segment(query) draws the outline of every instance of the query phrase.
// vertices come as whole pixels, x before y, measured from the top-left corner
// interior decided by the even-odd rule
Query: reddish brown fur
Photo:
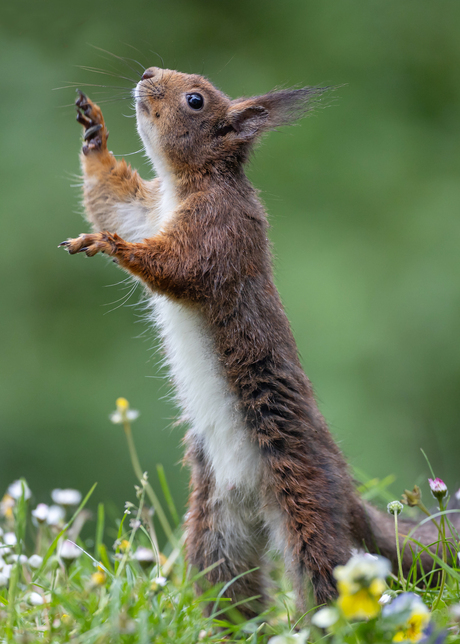
[[[257,136],[269,129],[291,121],[309,108],[309,100],[320,92],[311,88],[273,93],[260,97],[231,101],[202,77],[151,68],[138,88],[138,118],[155,131],[155,152],[173,180],[179,204],[170,220],[152,237],[133,244],[115,234],[122,224],[114,206],[135,201],[147,212],[153,211],[160,201],[161,179],[146,183],[122,161],[118,161],[107,151],[105,126],[100,110],[83,96],[79,99],[80,119],[86,129],[100,123],[104,127],[83,147],[82,162],[85,179],[85,203],[89,220],[101,231],[64,242],[70,253],[83,252],[91,256],[101,251],[113,257],[121,267],[142,280],[149,289],[200,309],[212,334],[215,349],[232,391],[237,395],[250,439],[262,454],[263,485],[258,494],[243,500],[230,492],[225,507],[213,498],[213,479],[200,444],[193,440],[188,450],[192,469],[192,489],[187,523],[189,560],[201,570],[218,561],[222,562],[208,575],[210,582],[226,582],[252,568],[261,567],[270,529],[260,518],[260,511],[282,517],[284,549],[299,597],[304,603],[305,575],[311,578],[317,603],[327,601],[336,594],[332,568],[347,561],[352,547],[365,545],[373,553],[379,548],[394,561],[394,539],[383,515],[370,508],[367,512],[357,495],[345,461],[317,407],[310,383],[301,366],[294,339],[273,280],[266,216],[255,191],[244,174],[243,165]],[[226,592],[233,600],[264,593],[261,570],[242,577]],[[189,92],[201,92],[205,101],[204,110],[193,114],[183,99]],[[228,535],[238,525],[244,525],[239,542],[232,544]],[[373,533],[369,525],[368,514],[379,527]],[[252,615],[257,608],[246,606],[246,615]]]

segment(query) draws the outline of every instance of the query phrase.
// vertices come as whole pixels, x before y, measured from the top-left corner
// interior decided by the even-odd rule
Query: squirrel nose
[[[146,69],[142,76],[142,80],[153,78],[156,76],[158,70],[159,69],[155,67],[151,67],[147,69]]]

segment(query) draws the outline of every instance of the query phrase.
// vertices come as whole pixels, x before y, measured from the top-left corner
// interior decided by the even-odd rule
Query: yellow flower
[[[403,593],[395,599],[383,609],[383,618],[390,617],[393,621],[401,613],[401,620],[398,626],[398,629],[393,639],[394,642],[418,642],[423,638],[425,630],[430,620],[431,615],[428,608],[423,602],[420,597],[413,593]]]
[[[424,634],[423,632],[430,620],[430,614],[427,612],[413,612],[407,622],[405,628],[398,631],[392,641],[399,642],[408,641],[413,642],[417,642],[421,640]]]
[[[365,554],[359,554],[352,557],[345,566],[339,566],[333,571],[337,581],[337,586],[339,593],[338,605],[346,619],[372,619],[380,613],[381,607],[379,600],[386,587],[384,579],[389,574],[389,562],[383,558]]]
[[[125,552],[126,551],[130,548],[130,544],[128,540],[125,539],[121,541],[120,546],[119,546],[121,551]]]
[[[12,520],[14,517],[13,509],[15,505],[15,501],[13,497],[6,493],[3,497],[0,503],[0,513],[5,516],[7,520]]]
[[[368,589],[362,589],[353,594],[340,594],[338,601],[338,605],[342,612],[347,619],[371,619],[378,615],[381,608],[377,598],[370,593]]]
[[[99,570],[98,571],[92,574],[91,576],[91,580],[93,585],[98,586],[103,585],[106,581],[106,575],[103,571]]]

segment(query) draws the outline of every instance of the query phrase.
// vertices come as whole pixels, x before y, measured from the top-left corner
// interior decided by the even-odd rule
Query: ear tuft
[[[233,101],[229,112],[230,122],[240,139],[252,139],[257,135],[280,126],[292,124],[300,118],[304,116],[318,105],[321,95],[333,88],[329,87],[320,88],[316,87],[307,87],[298,89],[277,90],[264,95],[247,99],[243,98]]]

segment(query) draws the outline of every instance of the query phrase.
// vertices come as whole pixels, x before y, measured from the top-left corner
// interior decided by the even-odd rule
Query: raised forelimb
[[[109,229],[115,231],[131,241],[139,241],[151,232],[158,200],[158,180],[148,182],[143,180],[123,159],[117,160],[107,147],[108,132],[100,108],[80,91],[76,101],[77,121],[83,125],[84,131],[82,151],[80,157],[83,174],[83,190],[86,215],[95,230]]]
[[[63,241],[60,245],[68,250],[69,254],[84,253],[90,257],[100,253],[113,257],[115,262],[134,276],[140,278],[152,291],[164,293],[180,299],[185,298],[196,301],[202,297],[202,290],[199,279],[197,281],[197,269],[188,261],[184,261],[184,254],[179,246],[171,236],[161,233],[141,243],[128,242],[115,233],[100,232],[91,234],[82,234],[76,238]]]

